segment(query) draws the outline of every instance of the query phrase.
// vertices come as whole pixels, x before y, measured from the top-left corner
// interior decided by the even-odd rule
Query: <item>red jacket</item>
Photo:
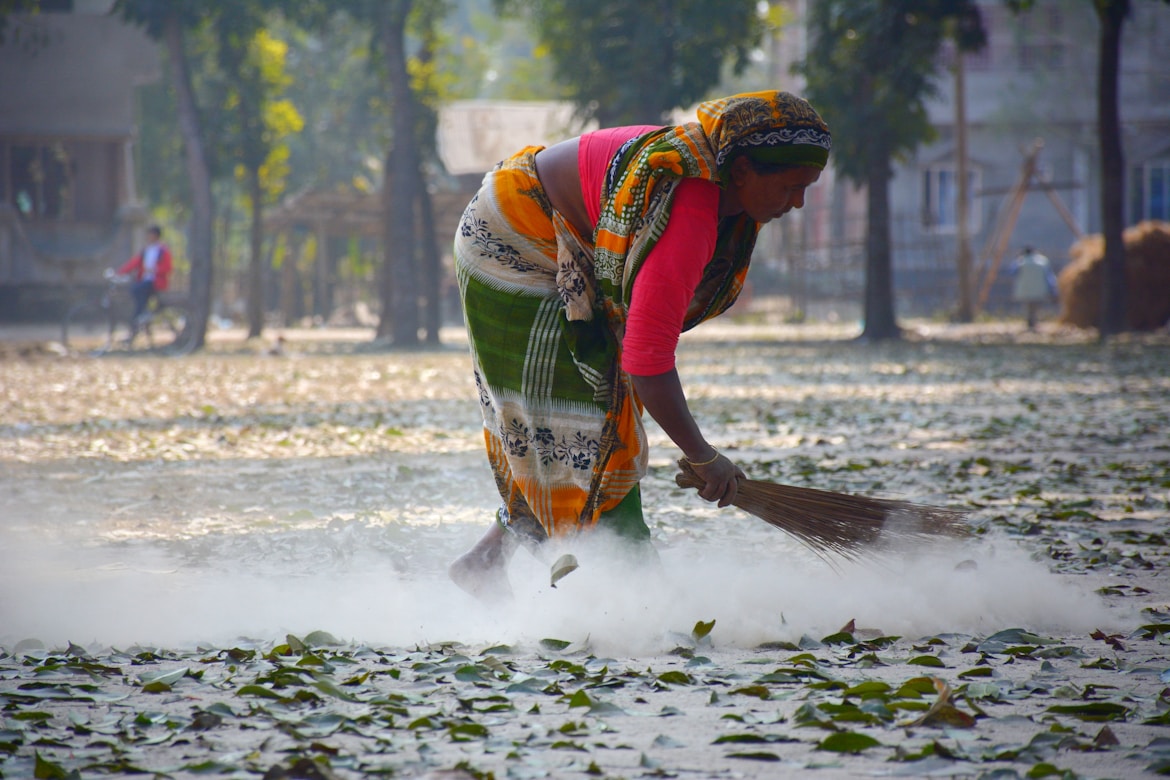
[[[159,244],[160,251],[155,269],[154,286],[157,291],[165,291],[168,287],[168,279],[173,267],[172,256],[168,247],[164,244]],[[144,272],[144,249],[117,270],[117,274],[128,274],[134,272],[136,280],[141,280]]]

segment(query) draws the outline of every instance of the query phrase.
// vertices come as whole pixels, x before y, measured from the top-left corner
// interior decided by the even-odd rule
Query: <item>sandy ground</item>
[[[1050,328],[1024,335],[1016,322],[960,328],[923,322],[900,344],[862,346],[846,326],[789,327],[755,316],[686,337],[679,366],[700,423],[753,477],[963,508],[975,534],[971,540],[830,567],[773,528],[736,510],[720,511],[673,485],[673,449],[655,426],[644,500],[661,563],[648,569],[618,566],[603,539],[574,548],[582,567],[551,589],[547,563],[521,552],[510,569],[516,600],[486,609],[445,580],[445,565],[480,535],[495,505],[460,331],[445,331],[441,350],[396,353],[370,345],[368,330],[287,331],[280,355],[234,331],[216,332],[207,351],[180,359],[135,352],[95,357],[54,347],[43,330],[5,331],[0,369],[0,769],[3,777],[100,776],[145,771],[167,776],[635,777],[778,777],[810,771],[823,778],[885,775],[1138,777],[1164,770],[1170,760],[1170,583],[1165,535],[1170,503],[1170,339],[1158,334],[1100,346],[1083,334]]]

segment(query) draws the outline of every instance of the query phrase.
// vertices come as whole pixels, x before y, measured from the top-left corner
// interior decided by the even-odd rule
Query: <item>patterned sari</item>
[[[486,449],[502,500],[498,521],[525,539],[537,542],[594,527],[605,516],[633,512],[645,536],[637,487],[647,468],[647,449],[640,409],[630,378],[621,369],[621,344],[634,278],[666,227],[675,190],[683,176],[718,181],[717,148],[711,138],[727,137],[724,112],[716,112],[714,121],[664,128],[628,141],[612,160],[603,189],[601,215],[592,241],[579,235],[551,205],[537,177],[534,158],[540,147],[528,147],[495,167],[465,211],[455,240],[455,261],[484,423]],[[720,221],[715,255],[707,265],[686,316],[684,330],[728,309],[740,293],[759,226],[745,214]]]

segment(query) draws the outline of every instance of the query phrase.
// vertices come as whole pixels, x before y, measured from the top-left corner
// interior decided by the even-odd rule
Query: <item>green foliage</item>
[[[808,80],[807,97],[823,115],[834,133],[833,161],[836,169],[855,182],[864,183],[874,154],[898,158],[934,136],[924,102],[935,93],[939,51],[948,35],[957,38],[960,48],[967,50],[981,47],[985,41],[978,9],[971,0],[873,0],[861,3],[850,0],[825,0],[810,6],[810,54],[800,69]]]
[[[583,116],[594,116],[604,125],[661,121],[673,108],[689,105],[703,98],[719,81],[723,64],[730,61],[737,73],[747,65],[749,55],[765,28],[753,0],[726,0],[717,4],[701,0],[671,0],[651,4],[638,0],[497,0],[497,6],[508,13],[528,15],[542,43],[547,47],[554,74]]]

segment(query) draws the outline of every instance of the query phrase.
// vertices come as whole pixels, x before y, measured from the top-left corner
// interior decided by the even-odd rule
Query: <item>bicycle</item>
[[[183,299],[170,292],[160,292],[153,295],[146,311],[135,322],[131,322],[133,307],[128,277],[109,272],[105,274],[106,286],[101,292],[70,307],[67,311],[62,323],[62,344],[69,348],[71,340],[74,344],[104,336],[104,343],[93,354],[104,354],[113,350],[117,343],[131,351],[138,334],[145,334],[150,350],[171,351],[181,347],[179,341],[187,320],[187,308]],[[121,327],[127,334],[119,340],[114,338]]]

